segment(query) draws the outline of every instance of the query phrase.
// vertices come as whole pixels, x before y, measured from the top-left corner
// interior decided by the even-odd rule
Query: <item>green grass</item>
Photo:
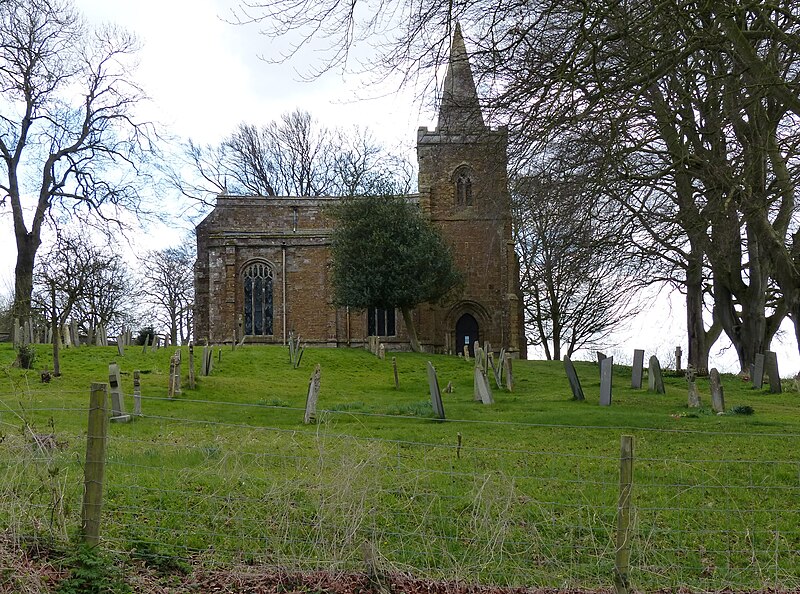
[[[615,366],[613,406],[598,407],[599,371],[596,363],[575,363],[588,401],[573,402],[561,362],[514,362],[515,392],[494,389],[495,405],[485,406],[472,400],[472,363],[453,357],[397,353],[400,388],[395,390],[391,364],[360,350],[307,349],[300,369],[290,368],[287,349],[276,347],[223,348],[210,377],[199,377],[196,390],[187,389],[185,348],[183,393],[172,401],[166,398],[170,350],[144,353],[134,346],[121,359],[114,348],[82,348],[63,351],[61,377],[41,385],[38,370],[51,367],[48,346],[37,346],[37,371],[10,367],[15,355],[8,344],[0,346],[0,523],[17,542],[65,542],[79,527],[89,384],[106,380],[109,361],[120,363],[127,408],[132,411],[132,371],[141,370],[144,417],[129,424],[110,424],[102,541],[108,551],[158,567],[184,567],[186,563],[281,565],[294,568],[360,569],[362,541],[372,540],[383,566],[430,577],[515,585],[607,587],[612,583],[620,435],[635,435],[634,527],[631,578],[637,588],[688,586],[696,590],[800,586],[800,474],[798,393],[771,394],[754,390],[734,376],[723,376],[727,409],[751,407],[755,414],[715,415],[706,409],[687,410],[685,379],[667,376],[665,396],[630,389],[630,368]],[[454,393],[442,395],[447,421],[435,420],[428,395],[426,360],[435,364],[441,387],[452,381]],[[316,425],[302,425],[309,375],[318,362],[323,372]],[[56,449],[36,448],[32,434],[55,434]],[[706,380],[697,381],[706,408],[710,405]]]

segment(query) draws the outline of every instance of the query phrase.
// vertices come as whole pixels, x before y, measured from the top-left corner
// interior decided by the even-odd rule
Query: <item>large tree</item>
[[[413,351],[420,351],[411,311],[421,303],[437,302],[447,297],[461,283],[462,275],[456,268],[449,248],[436,228],[422,216],[417,205],[400,195],[346,197],[334,212],[337,222],[332,244],[333,286],[336,304],[361,309],[372,307],[401,310]]]
[[[1,205],[11,211],[17,250],[14,313],[19,318],[30,314],[35,259],[42,240],[43,225],[54,208],[81,218],[96,216],[103,220],[117,219],[117,208],[137,207],[136,168],[149,149],[150,127],[135,123],[133,109],[144,95],[131,79],[129,66],[138,48],[136,39],[122,29],[108,26],[92,30],[88,28],[68,0],[7,0],[0,5],[0,154],[3,166],[0,173]]]
[[[222,193],[248,195],[275,196],[363,195],[380,192],[387,172],[391,171],[395,182],[402,180],[401,191],[409,192],[411,184],[411,169],[405,161],[393,154],[375,140],[369,130],[357,128],[346,130],[322,126],[308,111],[294,110],[262,126],[242,123],[219,145],[200,146],[189,140],[178,168],[168,167],[167,174],[172,184],[187,197],[202,201],[208,196]]]

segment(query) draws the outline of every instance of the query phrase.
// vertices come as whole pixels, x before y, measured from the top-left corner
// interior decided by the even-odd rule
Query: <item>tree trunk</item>
[[[53,351],[53,375],[57,377],[60,376],[60,335],[58,319],[56,307],[56,292],[55,281],[51,285],[51,319],[52,329]]]
[[[703,277],[702,258],[697,256],[693,250],[689,257],[686,272],[686,299],[688,350],[687,359],[688,365],[692,365],[698,374],[705,375],[708,369],[708,359],[711,346],[706,333],[703,318]]]
[[[33,276],[36,253],[41,242],[37,234],[32,233],[16,232],[17,259],[15,269],[15,288],[13,310],[13,316],[23,320],[29,319],[31,315],[31,305],[33,285]]]
[[[407,333],[409,337],[411,348],[413,352],[420,352],[420,347],[417,336],[415,327],[413,321],[412,312],[410,308],[406,307],[402,307],[401,310]]]

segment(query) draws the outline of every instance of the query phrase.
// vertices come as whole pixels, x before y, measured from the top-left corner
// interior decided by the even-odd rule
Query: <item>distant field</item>
[[[120,363],[127,409],[132,412],[132,371],[141,370],[144,416],[129,424],[110,424],[102,546],[125,562],[143,561],[153,567],[262,565],[292,569],[358,570],[364,567],[363,543],[369,542],[382,569],[409,572],[417,576],[504,585],[609,588],[612,581],[621,435],[635,437],[631,579],[636,588],[747,589],[800,587],[800,404],[795,390],[777,396],[754,390],[735,376],[723,376],[727,408],[750,405],[754,415],[711,414],[706,379],[697,381],[706,409],[686,408],[686,380],[667,373],[665,396],[630,389],[630,367],[615,367],[613,406],[598,407],[599,371],[596,363],[575,363],[588,401],[574,402],[560,362],[517,361],[514,393],[494,389],[495,404],[489,407],[473,401],[472,362],[445,356],[396,353],[401,387],[395,390],[390,357],[383,361],[362,350],[307,349],[299,369],[291,369],[285,347],[251,347],[215,349],[214,371],[190,391],[186,382],[188,354],[183,348],[183,392],[173,400],[167,399],[169,357],[175,349],[143,353],[141,347],[130,347],[121,359],[114,348],[86,347],[62,351],[62,377],[40,384],[38,369],[52,368],[48,346],[38,345],[37,372],[11,368],[14,353],[7,343],[0,346],[0,523],[10,543],[68,542],[79,526],[90,382],[107,381],[109,361]],[[425,366],[428,359],[436,366],[441,387],[452,381],[453,394],[443,394],[447,421],[433,420]],[[317,362],[323,371],[317,425],[302,425],[308,378]],[[56,448],[34,446],[32,435],[52,434]]]

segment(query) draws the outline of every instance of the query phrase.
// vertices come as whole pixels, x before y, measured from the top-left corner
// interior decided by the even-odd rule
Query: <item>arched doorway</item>
[[[456,347],[457,353],[463,353],[464,344],[469,346],[469,356],[475,357],[474,348],[475,341],[480,341],[478,321],[470,314],[466,313],[460,317],[456,323]]]

